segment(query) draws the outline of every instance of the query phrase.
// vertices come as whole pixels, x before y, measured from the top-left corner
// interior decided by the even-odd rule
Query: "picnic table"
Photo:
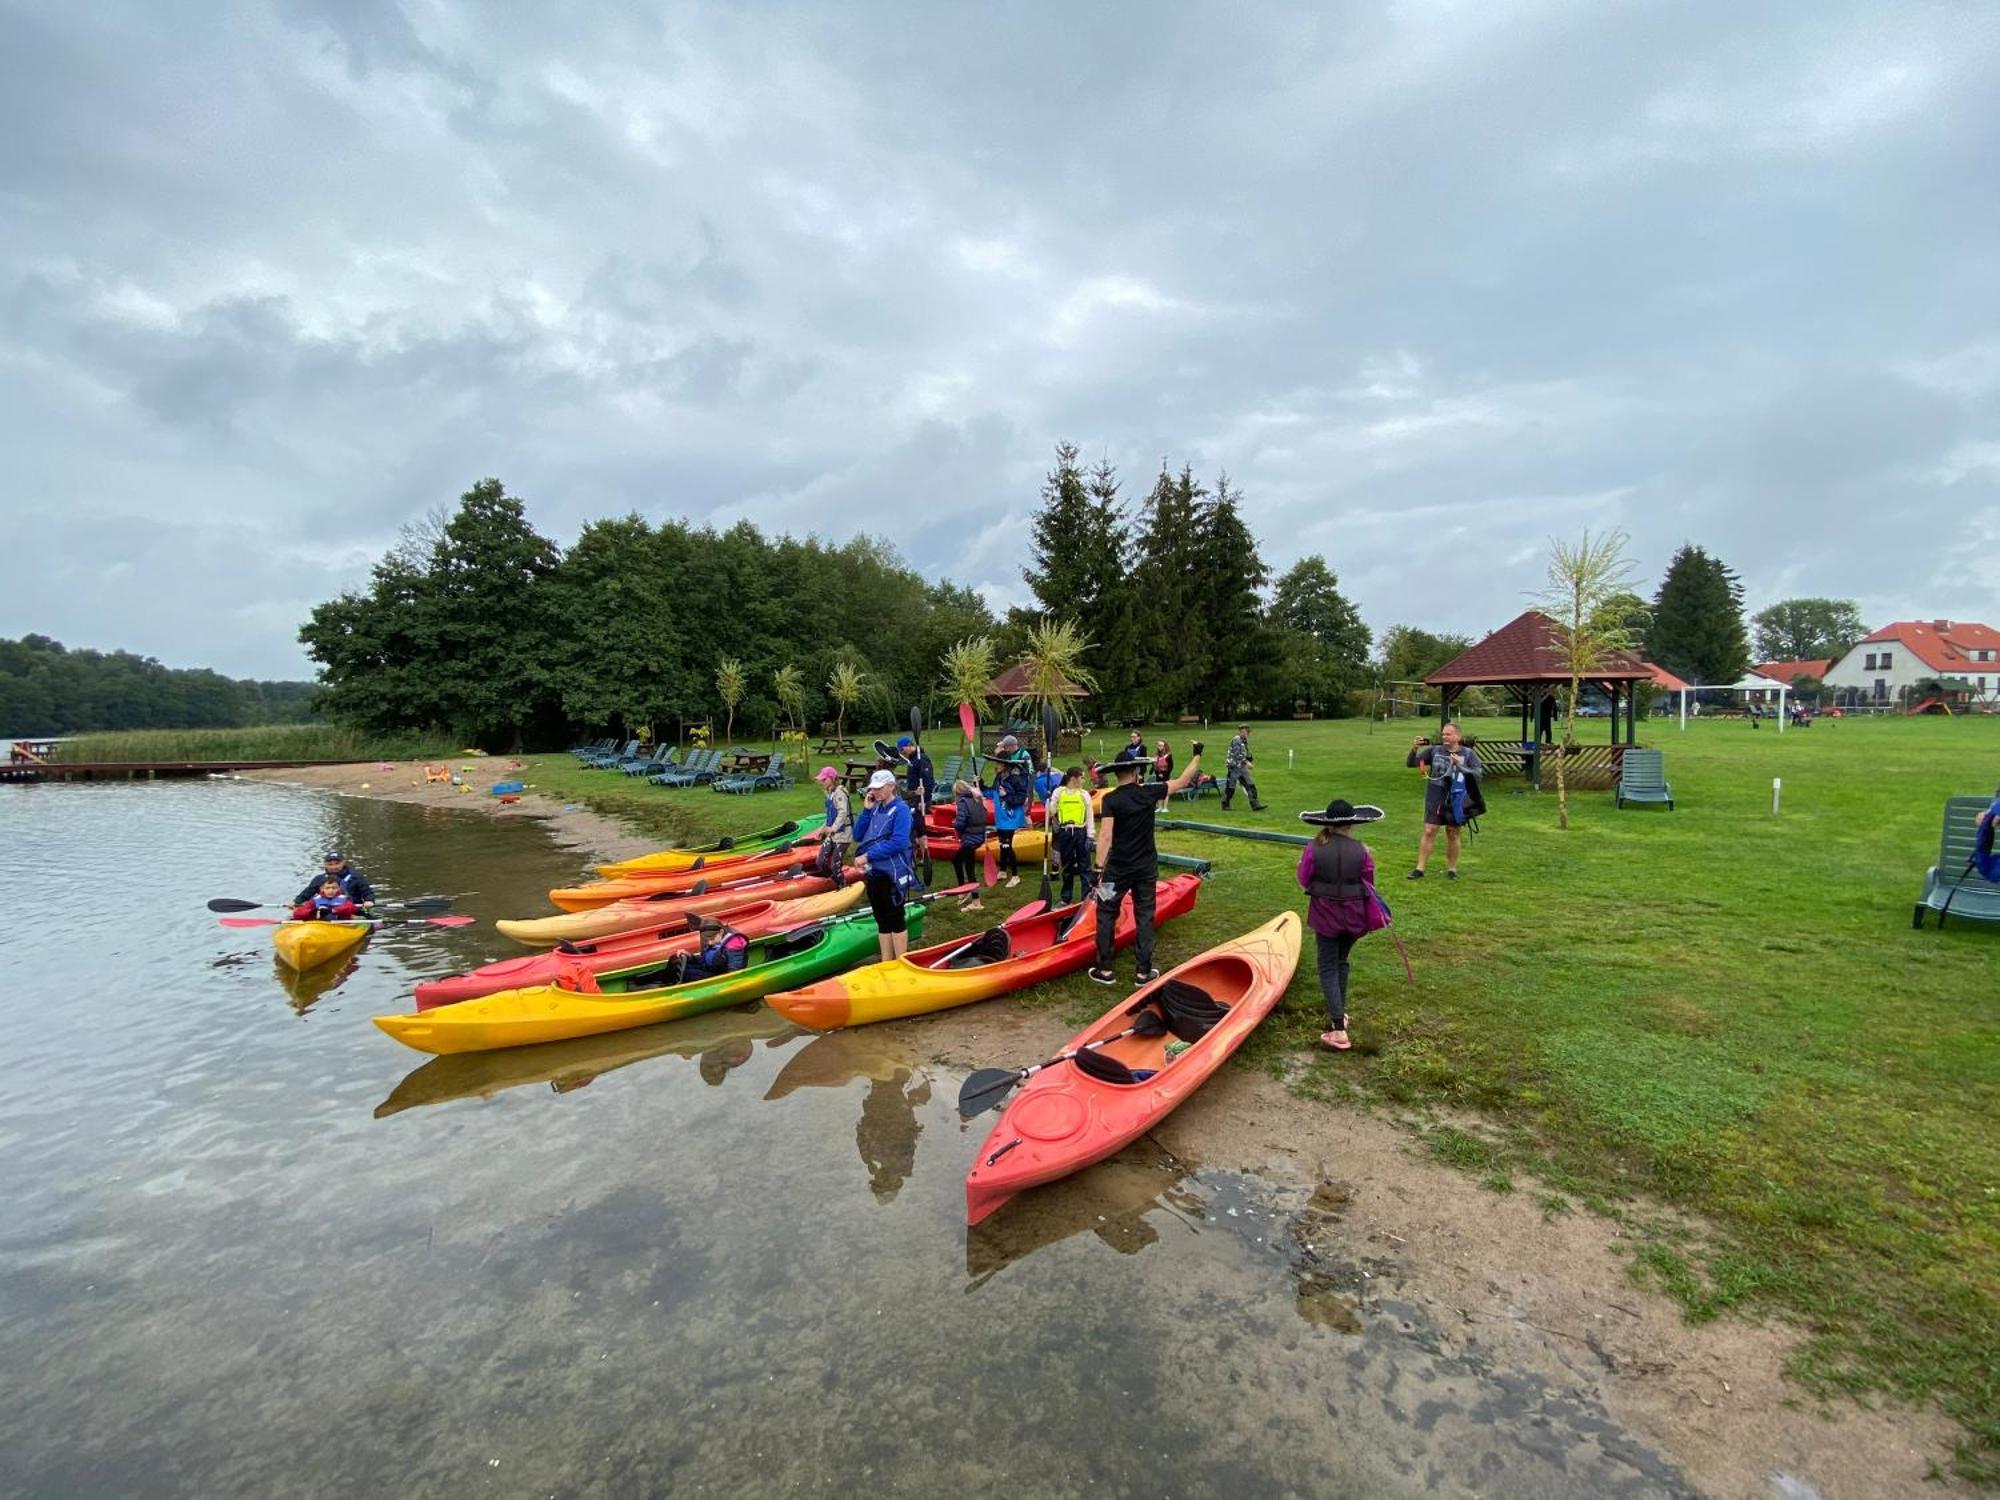
[[[768,769],[772,756],[769,752],[739,751],[732,752],[728,759],[728,770],[760,773]]]
[[[852,738],[843,738],[831,736],[824,736],[815,747],[815,753],[822,755],[833,755],[856,751],[861,748],[860,743]]]

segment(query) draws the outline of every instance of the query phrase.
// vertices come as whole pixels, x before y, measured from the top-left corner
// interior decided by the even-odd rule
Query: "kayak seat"
[[[951,958],[943,967],[948,970],[971,969],[1006,960],[1012,953],[1011,937],[1003,928],[995,927],[983,932],[967,946],[965,950]]]
[[[1179,979],[1170,979],[1127,1009],[1130,1015],[1153,1007],[1162,1015],[1169,1031],[1179,1039],[1190,1043],[1200,1040],[1228,1013],[1228,1007],[1217,1002],[1200,986]]]

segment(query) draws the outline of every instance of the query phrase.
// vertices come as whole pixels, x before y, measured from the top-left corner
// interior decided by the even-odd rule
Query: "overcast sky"
[[[1673,546],[1693,538],[1740,570],[1752,607],[1795,592],[1858,597],[1868,617],[2000,618],[2000,6],[1446,1],[1334,5],[571,5],[342,0],[185,4],[0,0],[0,636],[30,631],[255,676],[305,675],[294,633],[311,604],[361,580],[403,523],[494,474],[565,544],[587,518],[633,509],[798,531],[888,533],[917,567],[1019,603],[1024,524],[1058,438],[1111,458],[1142,493],[1162,459],[1231,474],[1273,569],[1322,551],[1376,630],[1404,621],[1477,634],[1512,617],[1540,582],[1549,534],[1622,525],[1650,594]]]

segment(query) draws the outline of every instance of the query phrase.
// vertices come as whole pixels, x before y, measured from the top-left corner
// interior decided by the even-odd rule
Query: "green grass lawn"
[[[1811,1334],[1794,1372],[1810,1388],[1936,1399],[1966,1428],[1958,1469],[1989,1484],[2000,1482],[2000,928],[1968,922],[1916,933],[1910,915],[1925,867],[1935,860],[1945,797],[1990,794],[2000,779],[2000,720],[1825,721],[1804,732],[1729,720],[1642,726],[1641,742],[1665,748],[1678,809],[1615,809],[1609,792],[1575,794],[1569,832],[1558,830],[1555,795],[1496,778],[1486,788],[1489,812],[1454,884],[1438,878],[1406,883],[1420,825],[1422,780],[1402,764],[1414,724],[1263,724],[1254,735],[1266,814],[1220,813],[1215,798],[1174,806],[1174,816],[1301,831],[1294,814],[1338,795],[1383,806],[1390,816],[1366,832],[1417,976],[1409,986],[1385,934],[1356,950],[1353,1054],[1335,1058],[1310,1049],[1323,1020],[1309,960],[1247,1055],[1310,1098],[1478,1112],[1478,1133],[1431,1122],[1423,1137],[1436,1154],[1469,1170],[1469,1190],[1509,1191],[1517,1174],[1533,1174],[1552,1213],[1575,1201],[1649,1227],[1638,1194],[1699,1214],[1710,1230],[1697,1237],[1654,1224],[1633,1267],[1680,1299],[1695,1320],[1729,1311],[1785,1314]],[[819,806],[811,786],[749,798],[655,788],[549,756],[524,775],[546,792],[623,814],[664,835],[703,835],[760,825]],[[1163,930],[1163,966],[1300,903],[1293,848],[1170,832],[1161,846],[1216,861],[1195,915]],[[1077,975],[1024,999],[1095,1015],[1104,995]],[[1472,722],[1473,735],[1513,738],[1512,721]],[[1783,777],[1782,812],[1772,815],[1772,777]],[[1216,770],[1226,733],[1207,732]],[[1580,738],[1605,739],[1602,721],[1580,727]],[[1184,754],[1186,729],[1164,732]]]

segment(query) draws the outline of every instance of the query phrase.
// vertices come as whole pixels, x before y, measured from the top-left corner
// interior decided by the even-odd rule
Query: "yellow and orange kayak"
[[[801,875],[795,877],[744,881],[696,894],[670,895],[654,899],[632,899],[590,909],[539,918],[500,920],[495,926],[503,935],[527,945],[543,947],[562,942],[583,942],[656,927],[696,914],[718,912],[753,901],[776,900],[799,906],[799,922],[845,912],[863,899],[864,888],[858,880],[839,890],[825,877]]]
[[[299,921],[282,923],[272,930],[273,945],[278,958],[292,969],[302,971],[313,969],[345,954],[360,944],[372,930],[373,923],[365,921]]]
[[[825,821],[822,813],[787,821],[775,827],[753,833],[728,836],[703,845],[659,850],[627,860],[597,865],[596,873],[604,879],[617,879],[698,868],[711,872],[765,853],[783,844],[815,841]]]

